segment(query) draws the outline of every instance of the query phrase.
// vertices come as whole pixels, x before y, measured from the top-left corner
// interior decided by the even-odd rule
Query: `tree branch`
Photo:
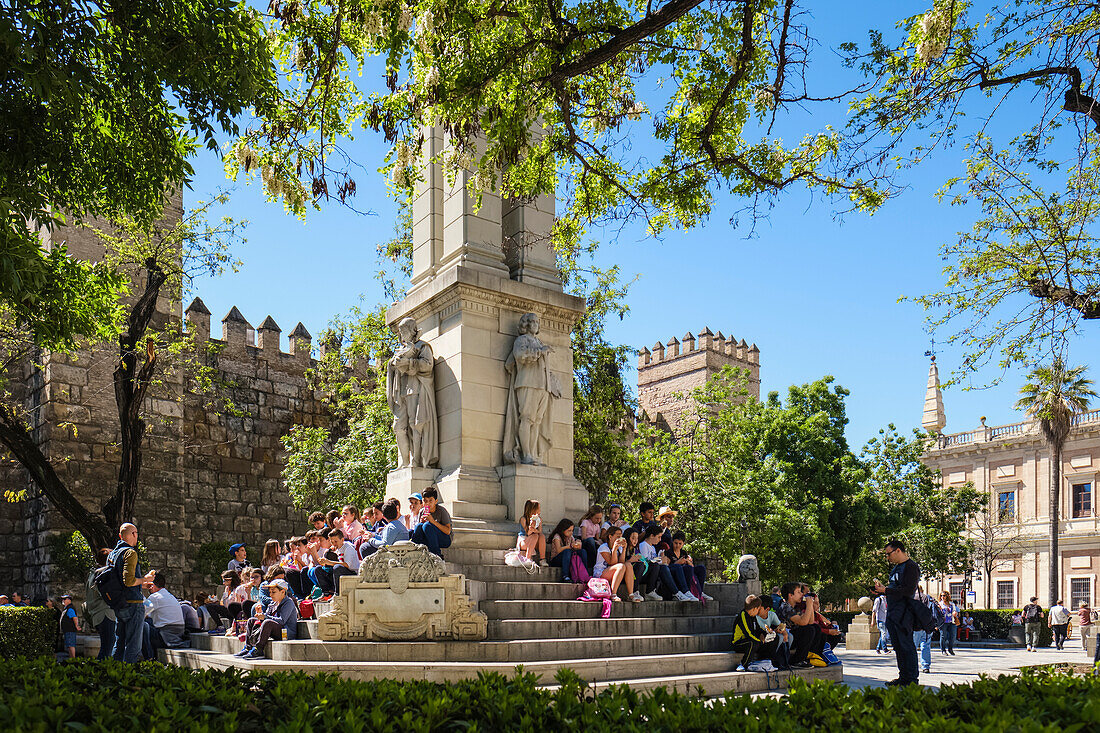
[[[1096,299],[1094,294],[1081,294],[1069,287],[1058,286],[1052,279],[1031,278],[1028,282],[1028,291],[1030,295],[1056,303],[1060,303],[1069,309],[1078,311],[1084,320],[1100,319],[1100,303]]]

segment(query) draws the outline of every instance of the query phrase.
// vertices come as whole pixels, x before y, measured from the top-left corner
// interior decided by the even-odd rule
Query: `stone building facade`
[[[1050,454],[1037,423],[1031,420],[991,427],[982,423],[977,429],[956,433],[942,433],[946,420],[935,361],[930,368],[924,414],[924,427],[937,435],[936,442],[924,458],[926,464],[941,472],[944,485],[959,486],[969,482],[989,496],[990,520],[983,532],[972,528],[973,533],[991,537],[997,545],[1009,548],[993,567],[992,578],[979,571],[928,580],[930,592],[949,590],[956,601],[963,601],[966,590],[975,591],[975,607],[984,608],[987,591],[991,608],[1019,608],[1035,595],[1044,606],[1057,599],[1048,599],[1049,557],[1048,547]],[[1100,601],[1097,586],[1100,569],[1100,517],[1097,512],[1096,488],[1100,473],[1100,409],[1077,416],[1063,453],[1060,517],[1060,594],[1063,601],[1074,608],[1083,600],[1093,606]]]
[[[220,338],[211,338],[209,311],[198,297],[181,315],[181,303],[161,299],[157,317],[160,322],[181,320],[200,345],[192,357],[212,367],[218,397],[232,401],[233,410],[213,409],[210,391],[200,390],[184,368],[164,369],[145,406],[147,429],[135,519],[152,568],[166,571],[172,590],[189,594],[209,585],[208,579],[195,572],[196,551],[204,542],[242,541],[256,547],[269,538],[285,539],[304,530],[303,514],[294,508],[281,481],[283,454],[280,438],[295,425],[325,424],[327,420],[320,395],[310,388],[305,372],[311,367],[311,335],[299,322],[282,351],[280,327],[269,317],[255,330],[235,307],[222,320]],[[26,365],[21,396],[39,444],[71,491],[92,511],[97,511],[117,482],[119,427],[112,377],[118,348],[103,346],[68,355],[42,354],[37,366]],[[8,466],[4,480],[6,489],[27,489],[25,501],[0,504],[0,592],[17,589],[35,598],[60,589],[49,553],[49,536],[73,530],[50,506],[19,466]],[[62,230],[54,234],[76,257],[101,259],[103,245],[87,230]],[[177,200],[167,213],[169,218],[182,216],[182,202]]]
[[[679,435],[691,408],[690,400],[679,399],[677,395],[687,396],[727,366],[743,369],[747,372],[749,394],[758,400],[760,392],[760,351],[756,344],[749,344],[732,336],[727,338],[720,332],[714,335],[709,328],[705,328],[696,336],[689,332],[681,339],[672,338],[665,345],[657,341],[652,350],[643,347],[638,353],[638,398],[640,411],[646,419]]]

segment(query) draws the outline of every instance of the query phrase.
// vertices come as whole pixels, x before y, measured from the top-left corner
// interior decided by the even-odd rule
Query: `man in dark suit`
[[[883,549],[886,559],[894,565],[890,572],[888,585],[884,586],[876,579],[874,585],[875,593],[886,595],[887,609],[886,625],[889,637],[893,641],[899,677],[885,684],[892,686],[918,683],[919,678],[918,657],[913,634],[916,617],[911,605],[917,597],[917,590],[920,578],[920,568],[905,550],[904,543],[894,538]]]

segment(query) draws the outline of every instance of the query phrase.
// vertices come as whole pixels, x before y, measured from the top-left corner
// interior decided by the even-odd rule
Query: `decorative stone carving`
[[[362,562],[358,577],[344,577],[332,610],[319,617],[320,639],[330,641],[367,640],[484,640],[487,635],[487,616],[474,608],[465,590],[465,576],[448,575],[443,560],[428,551],[426,547],[408,542],[400,542],[383,548]]]
[[[738,572],[738,582],[745,582],[759,580],[759,568],[757,559],[755,555],[747,554],[740,557],[737,568]]]
[[[539,318],[535,313],[526,313],[520,318],[519,331],[504,365],[509,377],[503,446],[503,456],[505,463],[546,466],[552,441],[551,409],[553,400],[562,397],[562,388],[556,376],[551,372],[548,358],[554,349],[538,340]]]
[[[415,319],[408,317],[400,321],[397,328],[402,344],[387,366],[387,395],[390,407],[394,414],[393,426],[399,453],[399,467],[434,467],[438,460],[438,425],[434,379],[434,356],[431,346],[426,342],[418,339],[419,330]]]

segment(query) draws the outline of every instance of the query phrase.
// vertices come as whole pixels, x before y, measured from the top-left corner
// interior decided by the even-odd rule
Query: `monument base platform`
[[[161,660],[185,667],[340,674],[343,678],[444,682],[475,678],[481,671],[516,676],[518,669],[539,675],[541,686],[554,687],[554,675],[561,669],[570,668],[599,690],[613,684],[626,684],[639,691],[663,688],[694,694],[699,688],[708,696],[769,691],[769,678],[763,673],[735,672],[738,658],[730,649],[731,630],[748,592],[744,584],[707,584],[707,591],[717,600],[705,604],[674,601],[616,602],[608,619],[601,618],[601,604],[576,601],[577,587],[560,582],[560,570],[544,568],[533,574],[503,564],[503,550],[463,547],[446,550],[448,572],[466,574],[466,591],[488,618],[486,641],[321,641],[317,620],[299,623],[299,640],[272,642],[264,660],[242,660],[230,656],[242,647],[236,637],[196,635],[192,649],[160,651]],[[785,686],[790,677],[843,681],[842,665],[771,674],[771,686]],[[329,604],[317,604],[319,614],[330,610]]]
[[[847,649],[856,650],[868,650],[876,648],[880,637],[880,633],[876,625],[872,624],[870,616],[863,614],[859,614],[852,619],[845,636],[845,644]]]

